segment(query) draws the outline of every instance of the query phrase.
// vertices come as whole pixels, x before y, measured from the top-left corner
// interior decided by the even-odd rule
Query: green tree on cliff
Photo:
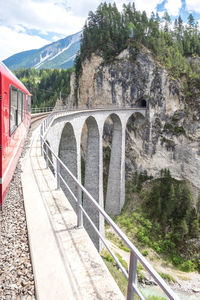
[[[164,63],[172,72],[175,77],[179,77],[181,73],[188,71],[192,74],[189,64],[186,59],[186,56],[200,56],[200,33],[191,13],[188,18],[188,24],[184,25],[180,15],[174,23],[174,29],[172,30],[171,21],[169,16],[166,12],[161,20],[158,15],[153,13],[150,18],[147,17],[146,12],[137,11],[134,4],[123,5],[123,10],[120,14],[115,4],[101,3],[95,12],[90,12],[88,18],[84,27],[83,32],[80,50],[75,65],[77,74],[80,74],[81,62],[86,58],[90,58],[92,53],[96,53],[102,56],[105,61],[110,61],[116,57],[119,53],[129,45],[135,46],[134,42],[141,43],[155,53],[160,61]]]

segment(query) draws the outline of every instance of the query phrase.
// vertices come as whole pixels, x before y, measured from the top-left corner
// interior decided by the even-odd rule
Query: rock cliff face
[[[124,51],[111,63],[105,64],[100,56],[93,55],[90,60],[86,60],[82,65],[82,73],[79,78],[77,96],[78,106],[83,107],[89,106],[94,107],[99,107],[112,105],[117,106],[147,106],[147,116],[145,121],[138,115],[133,116],[129,121],[127,125],[126,161],[127,169],[127,176],[131,176],[132,173],[146,170],[148,174],[156,177],[160,175],[160,170],[166,168],[170,170],[172,176],[177,179],[187,179],[194,187],[194,197],[197,201],[198,192],[200,188],[200,100],[196,95],[192,103],[187,102],[181,90],[181,81],[174,80],[163,67],[155,59],[151,52],[142,47],[138,52],[133,53],[130,49]]]

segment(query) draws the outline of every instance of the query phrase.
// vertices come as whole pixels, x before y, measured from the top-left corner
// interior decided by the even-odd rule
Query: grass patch
[[[137,267],[137,274],[138,280],[139,282],[143,282],[145,279],[145,277],[142,271],[145,270],[143,266],[140,262],[138,262]]]
[[[176,281],[172,276],[166,273],[158,272],[159,275],[165,280],[169,281],[170,282],[174,282],[175,284]]]
[[[126,261],[122,258],[120,254],[116,253],[115,254],[117,257],[122,266],[128,271],[128,265]]]
[[[101,255],[108,269],[115,280],[120,289],[124,295],[127,295],[127,292],[128,282],[124,275],[121,271],[116,264],[116,263],[113,258],[108,251],[104,249],[101,253]]]
[[[117,237],[114,233],[110,232],[107,231],[105,234],[107,239],[111,241],[117,246],[121,249],[127,252],[130,252],[129,248],[127,247],[126,246],[121,239]]]
[[[120,289],[123,294],[123,295],[127,295],[127,290],[128,282],[124,275],[123,274],[117,267],[116,265],[113,265],[113,263],[109,261],[105,260],[104,261],[108,269],[115,280]]]
[[[127,294],[128,282],[127,280],[121,271],[118,267],[115,261],[109,252],[105,249],[101,252],[101,257],[102,257],[108,269],[119,287],[124,296],[128,295]],[[145,269],[143,267],[141,264],[138,264],[137,270],[137,274],[140,282],[141,276],[144,280],[144,276],[141,272],[141,270]],[[167,300],[167,299],[162,297],[156,296],[149,296],[145,299],[150,300]],[[122,265],[127,269],[127,264],[118,253],[115,253]],[[139,300],[139,298],[136,293],[134,299],[135,300]]]
[[[167,300],[167,298],[156,296],[150,296],[146,299],[149,300]]]
[[[194,271],[195,266],[193,262],[190,260],[188,260],[184,262],[180,267],[181,270],[185,272],[190,272]]]

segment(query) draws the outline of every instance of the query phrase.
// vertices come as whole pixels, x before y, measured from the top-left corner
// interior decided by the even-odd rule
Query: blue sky
[[[77,32],[81,30],[87,17],[89,11],[91,10],[95,11],[97,7],[101,2],[100,0],[17,0],[0,0],[0,61],[16,53],[32,49],[36,49],[64,37]],[[164,11],[167,11],[173,20],[175,18],[180,14],[185,22],[187,22],[187,17],[191,12],[200,25],[200,0],[135,0],[135,5],[137,10],[146,11],[149,17],[152,11],[158,11],[161,17]],[[117,0],[115,2],[121,10],[123,3],[127,4],[133,1],[123,0]],[[114,2],[113,0],[106,0],[106,2]]]

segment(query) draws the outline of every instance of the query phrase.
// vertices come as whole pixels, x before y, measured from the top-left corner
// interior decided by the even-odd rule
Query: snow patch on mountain
[[[76,56],[76,54],[72,56],[67,59],[68,60],[63,61],[63,64],[70,61],[71,60],[72,61],[73,59],[73,62]]]
[[[48,60],[48,59],[51,55],[52,54],[48,54],[44,57],[43,58],[41,53],[40,55],[40,59],[39,63],[38,63],[33,67],[36,69],[38,69],[44,62]]]
[[[71,47],[71,45],[74,43],[70,43],[67,47],[62,49],[56,54],[49,59],[49,60],[53,60],[53,59],[61,54]]]
[[[80,43],[82,32],[77,33],[72,35],[54,42],[39,49],[22,52],[14,55],[5,60],[4,61],[5,65],[12,70],[16,70],[20,68],[33,68],[37,69],[46,68],[68,68],[73,67],[75,57],[80,48]]]

